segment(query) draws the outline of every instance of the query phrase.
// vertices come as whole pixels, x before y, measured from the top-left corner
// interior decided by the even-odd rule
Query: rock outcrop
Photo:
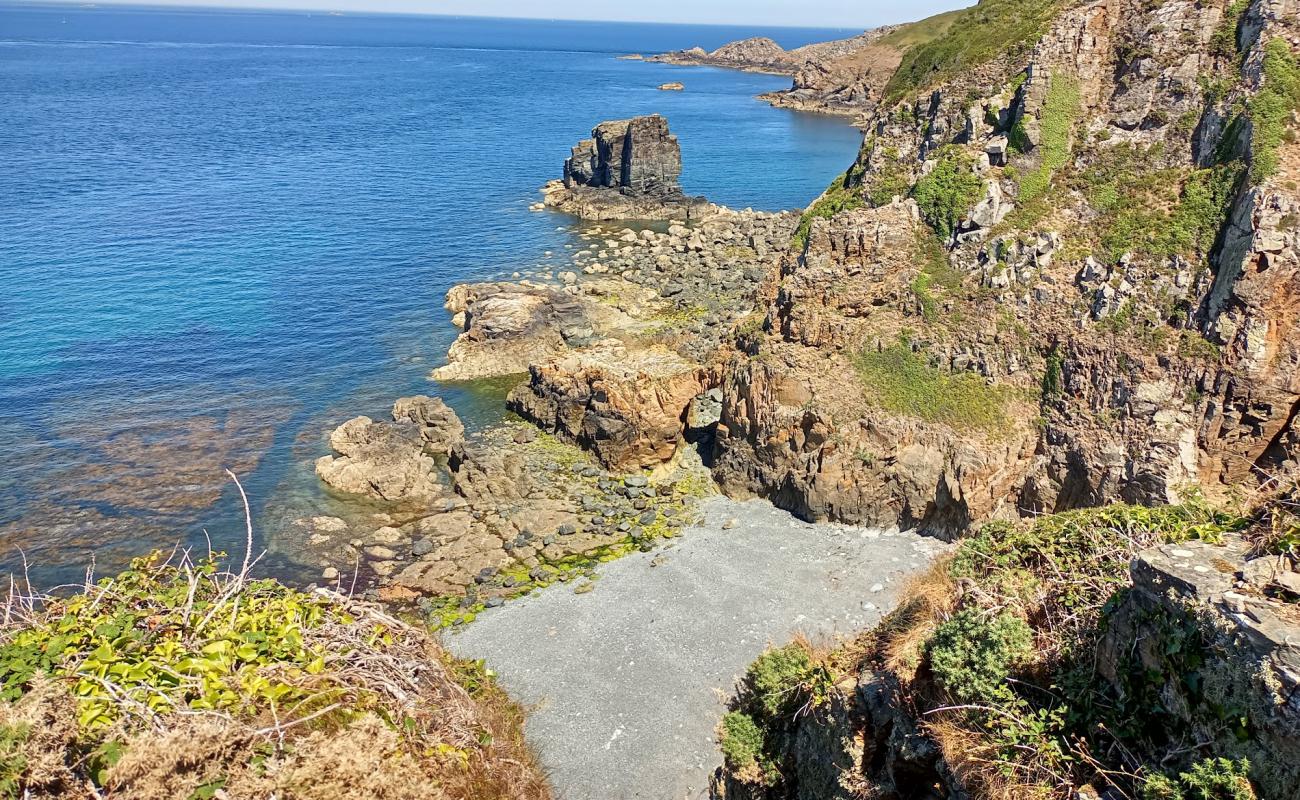
[[[780,74],[790,74],[800,63],[797,53],[787,51],[769,37],[753,37],[729,43],[710,52],[698,47],[655,55],[644,60],[651,62],[690,66],[711,66],[738,69],[745,71]]]
[[[713,387],[714,379],[708,370],[663,347],[629,350],[626,346],[618,345],[575,353],[561,360],[531,366],[529,382],[511,392],[508,408],[541,428],[589,451],[607,468],[620,471],[654,468],[673,459],[685,433],[687,410],[693,400]]]
[[[801,252],[787,253],[771,285],[764,328],[748,333],[723,375],[723,412],[717,435],[716,476],[731,491],[760,493],[807,517],[957,529],[969,521],[1124,501],[1148,504],[1176,502],[1190,486],[1215,494],[1241,482],[1271,480],[1296,469],[1300,388],[1300,335],[1293,321],[1300,258],[1294,221],[1296,144],[1278,145],[1278,174],[1249,187],[1242,127],[1223,126],[1224,102],[1246,103],[1258,80],[1266,41],[1291,42],[1294,20],[1272,3],[1252,3],[1238,22],[1237,57],[1207,45],[1234,22],[1193,2],[1168,2],[1155,9],[1115,0],[1074,4],[1046,23],[1036,45],[1020,58],[1002,53],[876,112],[857,164],[805,218]],[[901,339],[924,363],[959,382],[976,375],[1009,401],[999,435],[984,437],[944,423],[943,399],[910,397],[916,386],[855,368],[879,357]],[[1211,105],[1189,86],[1230,61],[1241,65],[1235,89]],[[956,200],[956,185],[966,186],[955,214],[935,205]],[[858,381],[828,382],[825,365]],[[1099,65],[1118,62],[1121,81]],[[1103,204],[1114,191],[1124,207]],[[832,202],[837,214],[814,213]]]
[[[445,490],[435,474],[435,455],[445,456],[463,443],[465,429],[456,414],[439,399],[418,396],[399,400],[393,405],[392,422],[378,421],[362,416],[346,422],[330,434],[329,443],[335,454],[318,459],[315,468],[320,479],[337,491],[378,500],[395,501],[430,498],[442,494]]]
[[[654,115],[623,120],[602,122],[593,129],[591,138],[580,141],[565,162],[562,181],[549,183],[543,190],[545,205],[587,219],[691,219],[709,211],[711,207],[703,198],[689,197],[682,192],[679,179],[682,170],[681,149],[676,137],[669,132],[667,121],[661,116]]]

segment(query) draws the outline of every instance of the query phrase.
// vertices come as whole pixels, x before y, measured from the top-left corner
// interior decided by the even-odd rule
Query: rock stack
[[[602,122],[593,129],[591,138],[579,141],[565,162],[562,181],[554,181],[544,187],[545,205],[588,219],[604,220],[625,219],[693,219],[712,207],[702,198],[685,196],[678,180],[682,170],[681,149],[676,136],[670,133],[666,119],[657,114],[624,120]]]

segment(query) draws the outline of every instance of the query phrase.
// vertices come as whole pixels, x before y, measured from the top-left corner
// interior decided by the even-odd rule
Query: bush
[[[813,221],[819,218],[829,219],[843,211],[864,207],[866,203],[860,193],[860,188],[854,184],[852,169],[839,177],[829,186],[825,193],[804,212],[792,240],[792,248],[800,252],[807,244]]]
[[[805,700],[805,683],[814,671],[814,664],[808,651],[801,645],[795,643],[779,648],[769,650],[752,663],[745,676],[745,686],[763,714],[768,718],[775,718],[792,711]]]
[[[855,364],[869,401],[889,411],[919,418],[928,422],[940,423],[959,431],[995,434],[1005,429],[1009,422],[1005,410],[1011,392],[1003,388],[992,386],[981,376],[966,372],[950,374],[928,364],[905,343],[899,342],[879,352],[869,351],[858,355]]]
[[[767,783],[772,772],[765,753],[766,742],[764,734],[752,717],[742,712],[732,710],[723,717],[720,730],[720,744],[727,767],[739,776],[752,782]]]
[[[937,152],[938,160],[933,170],[917,181],[912,194],[928,224],[945,238],[952,237],[961,221],[982,198],[984,189],[983,182],[973,170],[973,159],[959,148],[950,145]]]
[[[100,795],[140,798],[213,796],[202,792],[222,787],[233,796],[319,796],[329,788],[296,794],[299,782],[311,782],[329,768],[356,789],[329,795],[340,800],[384,794],[402,798],[408,785],[436,783],[451,798],[545,798],[550,793],[522,739],[522,713],[500,692],[481,665],[455,661],[424,631],[392,617],[376,607],[329,592],[308,593],[224,570],[213,557],[194,563],[184,553],[168,561],[157,554],[134,561],[129,569],[71,596],[13,600],[0,631],[0,799],[15,785],[39,795],[49,764],[64,765],[68,800]],[[348,751],[350,762],[337,764],[337,750]]]
[[[1258,184],[1275,174],[1279,166],[1278,151],[1285,138],[1291,115],[1300,105],[1300,66],[1284,38],[1274,38],[1266,44],[1264,63],[1264,83],[1262,89],[1249,103],[1249,112],[1253,127],[1251,180]]]
[[[934,676],[955,699],[962,703],[986,703],[1010,698],[1012,694],[1006,681],[1013,669],[1029,660],[1032,654],[1033,635],[1028,625],[1020,618],[1005,612],[991,618],[981,611],[970,609],[959,612],[936,629],[926,648]]]
[[[1257,796],[1248,777],[1250,762],[1245,760],[1235,761],[1223,758],[1210,758],[1196,762],[1190,771],[1179,775],[1177,780],[1158,774],[1147,778],[1142,787],[1142,800],[1256,800]]]
[[[1020,182],[1018,196],[1019,205],[1026,206],[1042,198],[1047,192],[1054,174],[1069,162],[1071,147],[1071,135],[1079,113],[1081,98],[1077,79],[1063,75],[1051,77],[1040,121],[1040,150],[1042,154],[1038,167],[1023,176]],[[1027,137],[1022,127],[1023,119],[1018,122],[1010,137],[1012,145],[1024,152],[1027,148]]]

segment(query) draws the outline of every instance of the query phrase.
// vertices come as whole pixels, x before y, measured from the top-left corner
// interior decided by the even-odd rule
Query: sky
[[[219,6],[253,8],[280,8],[538,18],[670,22],[711,24],[865,28],[920,19],[933,14],[975,4],[973,0],[914,0],[905,4],[890,0],[647,0],[619,3],[608,0],[97,0],[100,5],[144,4],[201,7]],[[68,0],[83,5],[84,0]]]

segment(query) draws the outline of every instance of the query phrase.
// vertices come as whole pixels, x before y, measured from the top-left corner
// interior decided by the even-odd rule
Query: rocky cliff
[[[1259,497],[1296,484],[1300,338],[1295,325],[1300,273],[1297,202],[1300,10],[1291,0],[1022,2],[985,0],[933,38],[908,48],[880,92],[858,160],[808,211],[763,290],[763,323],[745,328],[722,371],[714,475],[728,491],[763,495],[802,516],[920,527],[944,535],[981,531],[942,572],[920,586],[870,640],[837,655],[798,679],[805,712],[775,717],[761,695],[767,671],[798,657],[787,652],[755,665],[723,730],[728,764],[718,791],[730,797],[1205,797],[1290,798],[1295,791],[1296,698],[1295,519],[1272,505],[1234,519],[1200,517],[1201,498]],[[843,657],[864,667],[844,675]]]
[[[1293,135],[1260,132],[1266,124],[1289,130],[1294,99],[1293,10],[1280,3],[1221,6],[1176,2],[1142,4],[1113,1],[1061,5],[1058,14],[1022,21],[1032,40],[1006,43],[990,58],[940,80],[897,84],[898,102],[875,113],[859,161],[805,216],[796,243],[772,277],[763,329],[746,335],[744,351],[725,366],[717,470],[722,485],[767,496],[805,516],[957,529],[970,520],[1115,502],[1170,503],[1195,484],[1213,494],[1246,481],[1267,481],[1294,467],[1299,372],[1292,299],[1297,279]],[[1286,111],[1270,122],[1275,93]],[[989,14],[1015,4],[986,2]]]

